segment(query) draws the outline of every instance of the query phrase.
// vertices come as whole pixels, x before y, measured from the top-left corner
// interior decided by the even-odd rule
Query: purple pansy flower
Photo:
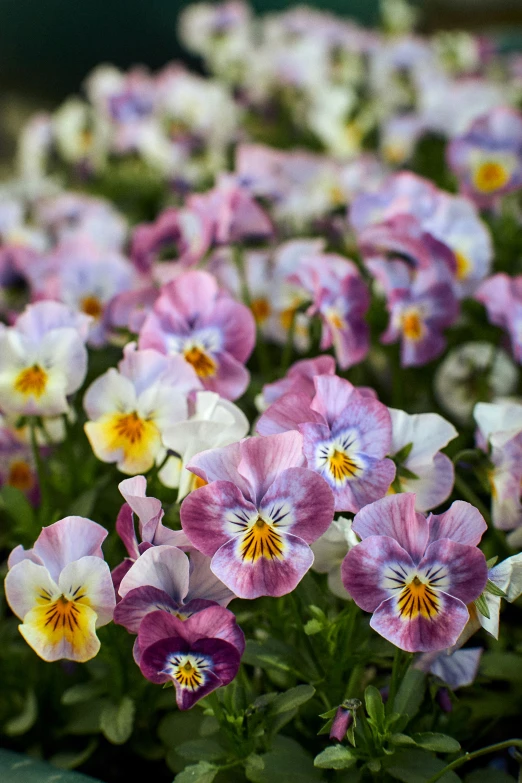
[[[360,391],[347,381],[336,376],[321,375],[314,378],[316,393],[312,401],[307,394],[291,392],[282,396],[262,415],[257,425],[257,431],[264,435],[298,429],[303,435],[304,449],[308,467],[322,476],[329,484],[334,494],[336,511],[358,511],[365,505],[383,496],[387,491],[395,476],[395,467],[392,461],[384,457],[390,451],[392,428],[390,414],[385,406],[374,398],[369,390]]]
[[[239,597],[254,598],[262,595],[281,596],[293,590],[313,563],[313,554],[309,545],[325,532],[333,518],[333,496],[326,482],[319,476],[304,467],[303,438],[297,431],[266,437],[252,437],[226,447],[203,452],[192,459],[187,468],[209,483],[186,496],[181,508],[182,526],[192,544],[204,554],[212,557],[211,571]]]
[[[153,612],[145,617],[141,623],[138,638],[138,645],[141,671],[148,680],[160,684],[173,682],[176,692],[176,699],[179,709],[185,710],[190,708],[200,699],[219,687],[232,681],[237,673],[244,648],[244,637],[232,613],[221,606],[211,606],[183,621],[164,611]]]
[[[486,560],[477,546],[487,526],[477,509],[462,501],[455,501],[448,511],[440,515],[430,515],[427,519],[415,510],[415,493],[406,493],[384,498],[366,507],[356,515],[352,529],[364,540],[348,552],[342,565],[342,577],[345,587],[359,607],[373,614],[370,624],[378,633],[401,649],[411,652],[427,652],[445,649],[457,641],[469,618],[467,604],[478,598],[486,584],[488,576]]]
[[[508,332],[514,357],[518,363],[522,363],[522,274],[511,277],[503,273],[499,273],[492,276],[484,281],[477,290],[474,297],[485,306],[490,322],[502,328]]]
[[[193,270],[182,274],[174,280],[165,285],[151,312],[147,317],[142,327],[139,338],[139,348],[153,348],[164,354],[180,354],[194,368],[204,387],[232,400],[242,395],[248,385],[249,374],[244,365],[251,353],[255,343],[255,323],[251,310],[219,289],[215,278],[206,272]]]

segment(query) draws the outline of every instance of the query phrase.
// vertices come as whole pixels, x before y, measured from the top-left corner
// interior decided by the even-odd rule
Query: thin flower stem
[[[40,518],[43,518],[49,511],[49,497],[48,486],[45,474],[45,471],[37,438],[37,433],[38,421],[36,417],[30,417],[29,423],[31,447],[38,478],[40,493]]]
[[[389,693],[386,708],[387,706],[387,713],[392,714],[394,710],[393,707],[400,683],[409,667],[412,656],[410,653],[407,653],[397,647],[395,651],[392,670]]]
[[[435,783],[443,777],[446,773],[451,771],[474,759],[487,754],[496,752],[507,748],[514,747],[522,750],[522,739],[510,739],[478,750],[470,753],[466,753],[449,764],[429,779],[426,783]]]

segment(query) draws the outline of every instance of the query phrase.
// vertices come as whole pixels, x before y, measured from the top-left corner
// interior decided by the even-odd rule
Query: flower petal
[[[43,528],[35,543],[33,550],[35,554],[39,556],[54,580],[57,581],[63,568],[69,563],[85,556],[92,556],[103,558],[101,546],[108,534],[107,530],[100,525],[86,518],[78,516],[69,516],[57,521],[51,525]]]
[[[110,570],[108,564],[99,558],[92,556],[86,556],[65,566],[60,575],[58,584],[61,592],[69,601],[88,605],[96,614],[96,628],[101,627],[109,623],[112,619],[116,601]]]
[[[139,557],[122,580],[119,590],[122,599],[129,591],[142,586],[151,586],[163,591],[174,600],[176,604],[181,604],[187,594],[189,585],[189,561],[187,555],[175,547],[164,545],[150,547]]]
[[[305,466],[305,458],[303,452],[303,436],[295,430],[283,433],[262,437],[256,437],[248,438],[241,442],[241,457],[238,467],[239,473],[246,478],[253,490],[255,498],[254,502],[259,503],[272,483],[281,472],[289,468]]]
[[[129,590],[117,605],[114,612],[114,622],[125,627],[129,633],[138,633],[142,621],[146,615],[156,611],[163,611],[174,614],[180,611],[180,605],[162,590],[148,585],[144,585]]]
[[[57,598],[60,593],[58,586],[52,579],[47,569],[42,565],[36,564],[27,558],[14,565],[9,571],[5,580],[5,587],[6,599],[13,613],[21,619],[37,605],[46,605],[53,598]]]
[[[474,546],[470,546],[447,539],[441,539],[427,546],[425,554],[418,566],[419,574],[424,573],[434,589],[442,590],[461,600],[464,604],[469,604],[481,594],[487,582],[488,572],[486,561],[482,552]]]
[[[439,515],[429,515],[429,542],[431,543],[439,539],[449,539],[453,541],[471,546],[477,546],[487,528],[487,524],[478,510],[466,501],[456,500],[447,511]]]
[[[429,529],[426,519],[421,515],[415,512],[415,496],[412,492],[385,497],[366,506],[358,512],[353,522],[352,529],[360,538],[364,539],[369,536],[388,536],[394,539],[416,560],[421,558],[428,542]]]

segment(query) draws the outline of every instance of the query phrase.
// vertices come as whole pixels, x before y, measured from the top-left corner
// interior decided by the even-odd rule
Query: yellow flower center
[[[491,193],[505,186],[510,177],[509,171],[501,164],[495,161],[485,161],[476,168],[473,175],[474,184],[477,190],[484,193]]]
[[[7,484],[16,488],[23,492],[29,491],[34,485],[34,478],[30,466],[25,461],[20,460],[11,462],[7,479]]]
[[[421,339],[424,333],[424,326],[419,311],[414,309],[406,311],[402,316],[401,323],[403,332],[405,337],[410,340],[417,341]]]
[[[80,303],[80,307],[81,311],[97,319],[102,315],[103,309],[102,304],[98,298],[93,295],[90,295],[83,298]]]
[[[254,523],[246,532],[241,542],[240,555],[243,560],[248,562],[255,563],[259,558],[263,557],[269,560],[278,559],[283,559],[283,542],[282,538],[272,525],[268,523],[259,516]]]
[[[270,304],[266,298],[257,298],[252,300],[250,306],[256,322],[257,324],[261,324],[265,322],[269,316],[271,311]]]
[[[456,267],[456,276],[459,281],[461,281],[467,278],[471,269],[471,265],[468,259],[464,254],[459,251],[455,251]]]
[[[329,322],[331,326],[339,330],[345,328],[345,322],[339,314],[332,310],[327,317]]]
[[[440,606],[440,601],[435,591],[431,588],[429,584],[422,582],[416,575],[401,591],[397,604],[400,616],[405,619],[412,620],[420,614],[424,618],[430,620],[438,614]]]
[[[197,375],[203,378],[216,376],[217,364],[210,356],[197,346],[193,346],[184,350],[184,357],[187,362],[192,365]]]
[[[347,479],[352,479],[358,474],[359,468],[356,462],[345,452],[341,450],[335,449],[334,450],[327,460],[328,467],[332,476],[336,481],[343,482]]]
[[[120,447],[124,444],[131,447],[140,444],[145,438],[149,429],[156,426],[152,422],[141,419],[135,411],[134,413],[118,415],[115,417],[112,425],[114,441],[113,448],[116,449]]]
[[[93,143],[94,137],[94,133],[90,130],[86,129],[81,132],[80,137],[80,147],[83,153],[87,153],[91,148]]]
[[[42,396],[45,391],[48,379],[47,373],[39,366],[36,364],[31,367],[27,368],[20,372],[15,381],[14,387],[16,391],[26,396],[32,395],[38,398]]]
[[[204,684],[204,675],[197,664],[186,659],[184,663],[180,662],[173,672],[174,679],[178,682],[181,687],[189,689],[193,691],[200,687]]]

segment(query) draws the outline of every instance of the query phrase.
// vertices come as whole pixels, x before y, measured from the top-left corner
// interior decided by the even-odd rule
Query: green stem
[[[304,625],[301,618],[301,610],[299,602],[293,590],[289,595],[289,596],[294,608],[295,613],[297,617],[297,624],[298,628],[302,629],[301,635],[317,673],[317,678],[324,678],[325,672],[317,655],[311,640],[304,630]]]
[[[464,498],[478,509],[486,521],[490,528],[492,525],[490,513],[482,501],[474,491],[468,484],[459,474],[455,473],[455,487]]]
[[[37,438],[37,431],[38,421],[36,417],[30,417],[29,423],[31,447],[34,461],[37,473],[40,492],[40,518],[43,519],[49,511],[49,490],[45,474],[45,471]]]
[[[392,714],[394,711],[394,703],[400,683],[409,667],[410,662],[412,658],[411,654],[405,652],[397,647],[395,651],[390,684],[389,694],[386,706],[386,710],[388,714]]]
[[[446,766],[439,772],[430,778],[426,783],[435,783],[447,773],[478,757],[511,747],[515,747],[522,750],[522,740],[518,739],[510,739],[478,750],[470,753],[466,753]]]

